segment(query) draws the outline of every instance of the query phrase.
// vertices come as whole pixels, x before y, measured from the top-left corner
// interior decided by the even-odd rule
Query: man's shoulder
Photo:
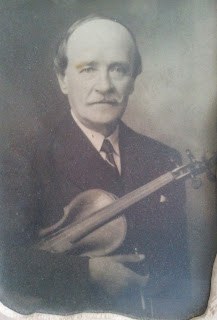
[[[165,159],[166,162],[169,159],[171,163],[172,162],[176,163],[177,164],[181,164],[181,156],[179,152],[175,149],[165,144],[146,135],[144,135],[135,131],[124,123],[122,122],[120,126],[120,132],[121,138],[128,147],[128,148],[133,150],[140,154],[141,157],[146,154],[146,156],[148,152],[150,158],[154,158]]]

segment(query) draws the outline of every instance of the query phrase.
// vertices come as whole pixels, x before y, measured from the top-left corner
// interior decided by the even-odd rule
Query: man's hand
[[[124,263],[138,263],[144,259],[144,255],[133,254],[131,255],[119,255],[107,257],[103,257],[91,258],[89,261],[89,269],[91,280],[105,290],[109,295],[114,296],[120,293],[128,287],[133,287],[137,286],[144,287],[147,283],[150,275],[142,276],[137,274],[128,268],[124,266]]]

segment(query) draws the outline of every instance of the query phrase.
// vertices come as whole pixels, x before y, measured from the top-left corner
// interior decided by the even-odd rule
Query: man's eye
[[[96,70],[92,67],[85,67],[81,69],[80,73],[91,73],[95,71]]]
[[[114,67],[113,65],[110,69],[111,72],[115,74],[123,75],[127,73],[126,67],[125,69],[123,66],[115,65]]]

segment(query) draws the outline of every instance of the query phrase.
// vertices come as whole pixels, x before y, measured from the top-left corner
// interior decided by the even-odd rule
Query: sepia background
[[[143,72],[137,79],[134,93],[131,97],[124,121],[135,130],[161,141],[177,149],[182,153],[184,162],[186,162],[185,150],[189,148],[199,158],[206,152],[213,152],[216,148],[217,125],[216,121],[217,107],[217,4],[216,0],[108,0],[61,0],[14,0],[7,1],[0,0],[0,131],[2,139],[8,138],[20,143],[27,137],[34,137],[43,127],[50,131],[67,110],[67,102],[60,92],[53,69],[53,57],[57,41],[62,33],[76,20],[92,13],[101,14],[118,19],[128,26],[135,34],[142,57]],[[211,269],[217,246],[215,190],[215,184],[212,184],[203,176],[203,186],[198,190],[192,189],[190,180],[186,183],[187,191],[187,206],[189,233],[189,244],[191,255],[191,267],[193,282],[193,300],[192,309],[187,312],[194,314],[202,312],[206,306],[209,290]]]

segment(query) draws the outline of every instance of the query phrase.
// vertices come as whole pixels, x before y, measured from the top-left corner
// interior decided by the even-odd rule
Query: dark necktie
[[[108,139],[104,139],[101,149],[101,151],[105,152],[106,156],[106,159],[109,164],[115,169],[116,173],[118,173],[119,176],[119,171],[115,162],[113,154],[114,154],[114,149],[111,143]]]

